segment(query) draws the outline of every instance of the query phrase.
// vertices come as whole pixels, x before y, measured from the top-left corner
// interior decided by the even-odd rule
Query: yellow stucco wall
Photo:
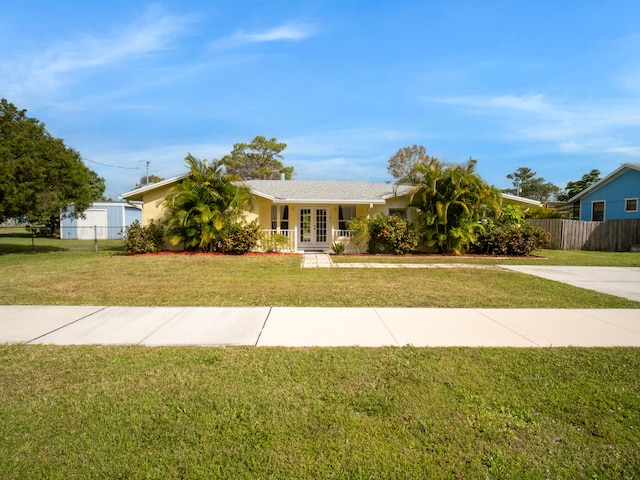
[[[163,217],[164,209],[163,203],[168,194],[174,188],[174,184],[151,190],[143,193],[143,201],[142,214],[143,224],[146,225],[152,220],[156,221],[161,219]]]

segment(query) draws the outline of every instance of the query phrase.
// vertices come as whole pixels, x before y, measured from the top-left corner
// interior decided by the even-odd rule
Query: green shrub
[[[360,216],[353,219],[348,222],[348,228],[352,233],[350,240],[356,247],[359,254],[361,250],[368,242],[370,237],[369,228],[369,219],[365,216]]]
[[[263,237],[261,243],[263,249],[268,252],[280,252],[290,247],[290,239],[285,235],[281,233],[275,233],[271,235]]]
[[[238,223],[230,223],[225,230],[222,242],[222,252],[230,254],[239,255],[246,254],[257,247],[262,235],[258,223],[254,221],[248,224]]]
[[[162,225],[152,220],[146,227],[142,227],[137,219],[132,224],[124,229],[122,239],[123,246],[129,254],[139,254],[158,252],[164,244],[164,229]]]
[[[337,241],[332,243],[331,247],[333,252],[338,255],[344,254],[345,250],[346,250],[346,246],[343,242],[339,241]]]
[[[533,250],[546,247],[549,241],[549,233],[537,226],[524,222],[522,223],[505,223],[489,224],[485,230],[479,237],[478,241],[473,244],[471,249],[471,253],[516,256],[525,256],[530,255]]]
[[[562,214],[557,211],[557,210],[553,208],[541,207],[532,207],[525,213],[525,218],[538,219],[558,218],[562,218]]]
[[[369,253],[378,253],[405,254],[414,250],[419,242],[416,233],[406,219],[396,215],[387,216],[381,213],[369,218]]]

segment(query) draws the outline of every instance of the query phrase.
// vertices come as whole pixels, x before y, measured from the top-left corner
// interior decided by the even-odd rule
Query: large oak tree
[[[416,185],[420,183],[423,178],[423,174],[419,165],[428,165],[434,162],[438,162],[437,158],[430,156],[423,145],[415,145],[401,148],[389,159],[387,170],[395,180],[397,184]]]
[[[3,98],[0,102],[0,221],[13,218],[46,224],[55,224],[62,210],[69,208],[69,215],[77,215],[89,207],[93,201],[101,199],[105,188],[104,179],[85,166],[79,153],[48,133],[43,123],[34,118],[28,117],[25,110],[21,110]]]
[[[596,169],[592,169],[590,172],[583,175],[580,180],[568,182],[565,188],[564,192],[558,195],[558,200],[563,201],[567,201],[577,195],[584,190],[600,180],[600,171]]]
[[[547,181],[542,177],[538,177],[536,172],[527,167],[519,167],[516,171],[505,176],[512,181],[514,188],[509,189],[505,189],[505,192],[519,196],[544,202],[555,199],[560,193],[560,188],[553,184]]]
[[[262,136],[257,136],[249,143],[239,143],[235,144],[231,153],[223,158],[222,161],[226,168],[226,173],[234,179],[243,180],[259,179],[270,180],[279,179],[282,172],[287,180],[292,178],[294,167],[285,167],[281,160],[283,159],[282,151],[286,148],[287,144],[279,142],[274,138],[268,139]]]

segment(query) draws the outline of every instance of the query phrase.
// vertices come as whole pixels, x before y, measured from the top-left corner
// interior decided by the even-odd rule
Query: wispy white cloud
[[[575,102],[553,102],[542,94],[517,96],[512,95],[453,97],[430,100],[434,102],[458,106],[467,113],[487,118],[495,124],[495,134],[505,139],[533,142],[548,143],[551,149],[564,153],[606,153],[630,156],[640,156],[640,142],[636,141],[637,135],[629,136],[635,139],[632,142],[621,140],[621,132],[640,128],[640,100],[636,99],[602,102],[587,101]]]
[[[309,24],[293,23],[289,23],[280,25],[264,31],[250,33],[243,31],[238,31],[228,37],[213,42],[211,46],[214,49],[224,49],[237,47],[248,44],[288,41],[299,41],[316,35],[317,31],[315,27]]]
[[[176,39],[185,33],[188,27],[193,21],[192,16],[160,15],[150,13],[122,28],[116,29],[109,35],[99,36],[88,34],[76,39],[59,42],[44,50],[26,54],[22,53],[19,58],[5,61],[0,70],[0,79],[11,98],[32,97],[51,97],[62,88],[74,83],[74,76],[81,73],[103,68],[121,65],[129,61],[170,49]]]
[[[540,94],[535,95],[526,95],[522,96],[508,95],[489,97],[476,96],[460,97],[448,97],[437,99],[429,99],[434,102],[458,105],[486,110],[489,109],[498,110],[541,113],[549,113],[556,110],[550,103],[546,101],[544,95]]]
[[[239,32],[233,36],[240,41],[247,43],[271,42],[276,41],[292,41],[301,40],[309,37],[314,34],[314,30],[307,26],[291,24],[280,25],[267,31],[259,33],[249,33]]]

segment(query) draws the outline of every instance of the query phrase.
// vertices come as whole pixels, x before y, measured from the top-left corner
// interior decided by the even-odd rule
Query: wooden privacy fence
[[[596,251],[628,251],[633,247],[640,245],[640,219],[618,220],[611,220],[600,222],[596,222],[562,219],[528,219],[530,223],[539,226],[550,233],[550,248],[566,250],[576,249]]]

